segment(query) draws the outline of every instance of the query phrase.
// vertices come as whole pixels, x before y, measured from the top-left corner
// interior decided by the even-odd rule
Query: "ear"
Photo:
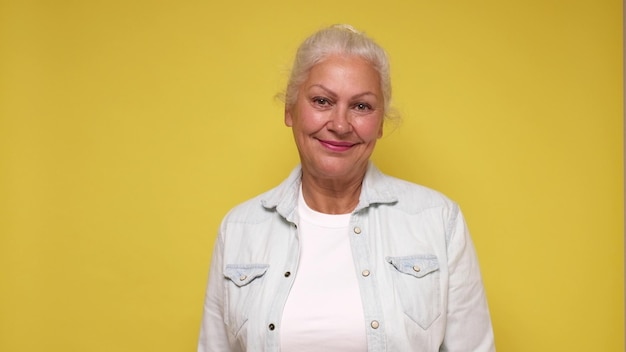
[[[293,120],[291,111],[289,109],[285,108],[284,117],[284,122],[286,126],[291,127],[293,126]]]
[[[377,137],[377,139],[380,139],[383,135],[384,120],[383,120],[380,125]]]

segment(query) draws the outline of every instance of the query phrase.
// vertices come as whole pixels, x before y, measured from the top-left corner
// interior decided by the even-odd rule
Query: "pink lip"
[[[346,151],[353,147],[355,143],[336,141],[318,140],[324,147],[331,150],[331,151],[340,152]]]

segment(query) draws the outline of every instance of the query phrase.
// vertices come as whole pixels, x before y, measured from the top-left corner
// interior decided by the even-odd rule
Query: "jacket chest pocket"
[[[427,329],[441,313],[441,304],[440,283],[439,264],[436,256],[432,255],[412,255],[414,256],[392,257],[385,257],[386,261],[392,266],[391,275],[396,288],[395,293],[406,315],[423,329]]]
[[[247,322],[251,309],[254,309],[255,301],[259,296],[260,289],[263,283],[263,277],[270,266],[265,264],[227,264],[223,273],[225,277],[226,293],[224,300],[225,307],[224,322],[229,328],[232,334],[237,336],[242,326]]]

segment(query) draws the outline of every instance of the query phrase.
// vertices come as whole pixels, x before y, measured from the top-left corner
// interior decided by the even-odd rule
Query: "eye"
[[[371,105],[364,103],[358,103],[354,105],[354,108],[359,111],[367,111],[372,109]]]
[[[330,101],[326,98],[322,97],[314,97],[312,100],[313,103],[319,106],[326,106],[330,105]]]

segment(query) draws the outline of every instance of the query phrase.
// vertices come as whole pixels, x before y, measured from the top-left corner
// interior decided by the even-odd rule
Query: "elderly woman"
[[[322,351],[360,352],[369,351],[494,351],[493,333],[477,259],[463,216],[455,203],[433,190],[382,174],[369,160],[377,141],[383,134],[383,125],[391,97],[389,65],[385,51],[368,37],[348,26],[334,26],[315,33],[303,42],[298,50],[285,97],[285,124],[292,128],[301,163],[279,186],[234,208],[224,219],[214,248],[198,351],[281,351],[285,352]]]

